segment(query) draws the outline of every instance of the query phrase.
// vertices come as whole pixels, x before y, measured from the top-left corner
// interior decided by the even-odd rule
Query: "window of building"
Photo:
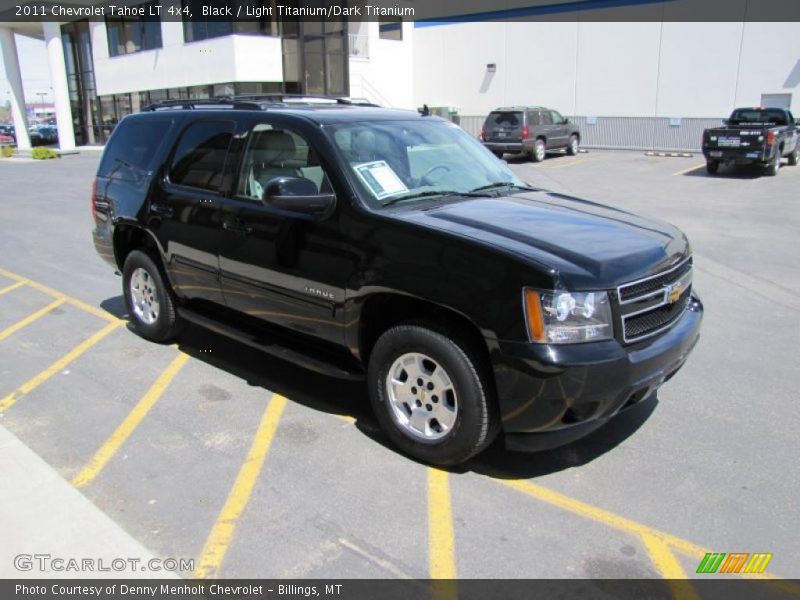
[[[218,191],[222,181],[226,158],[233,133],[233,123],[224,121],[201,121],[192,124],[185,130],[175,151],[170,172],[170,181],[175,184],[214,191]]]
[[[379,20],[379,35],[380,39],[403,41],[402,19],[398,17],[390,17]]]
[[[142,5],[144,16],[132,17],[106,18],[107,35],[109,55],[113,57],[162,47],[161,22],[156,10],[150,8],[158,5],[158,0],[154,0]],[[151,16],[151,12],[157,15]]]

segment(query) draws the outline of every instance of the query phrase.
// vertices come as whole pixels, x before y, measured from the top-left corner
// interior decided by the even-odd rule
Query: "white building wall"
[[[182,22],[162,22],[162,48],[114,57],[109,57],[105,22],[91,23],[95,76],[98,95],[102,95],[237,81],[250,82],[280,82],[283,78],[281,39],[276,37],[234,35],[183,44]]]
[[[350,95],[354,97],[362,97],[387,107],[414,109],[414,65],[413,38],[415,31],[412,23],[408,22],[403,23],[403,37],[402,41],[394,40],[380,39],[378,22],[362,22],[359,34],[368,36],[368,58],[351,56],[349,63],[350,75]]]
[[[456,106],[462,115],[484,115],[497,106],[519,104],[547,105],[570,116],[722,118],[736,105],[758,105],[763,93],[792,93],[792,110],[800,114],[800,23],[699,23],[663,22],[613,23],[573,22],[546,23],[470,23],[417,28],[414,32],[414,105]],[[488,62],[498,65],[495,73],[486,72]]]

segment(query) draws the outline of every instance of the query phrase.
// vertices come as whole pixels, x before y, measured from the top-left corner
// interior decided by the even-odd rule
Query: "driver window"
[[[555,111],[551,111],[553,123],[556,124],[562,124],[563,120],[563,118],[559,113]]]
[[[300,134],[292,130],[277,127],[267,124],[259,124],[254,127],[249,134],[239,179],[237,195],[254,200],[262,200],[268,182],[272,179],[285,176],[309,179],[314,183],[319,193],[331,192],[332,188],[328,179],[320,164],[317,153]]]

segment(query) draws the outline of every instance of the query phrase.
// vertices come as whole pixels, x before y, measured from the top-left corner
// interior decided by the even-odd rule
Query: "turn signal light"
[[[538,342],[546,342],[545,333],[540,296],[536,291],[528,289],[524,289],[525,301],[525,314],[527,321],[528,329],[531,341]]]

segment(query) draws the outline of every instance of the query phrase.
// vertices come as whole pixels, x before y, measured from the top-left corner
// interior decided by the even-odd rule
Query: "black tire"
[[[534,162],[539,162],[543,161],[546,155],[546,146],[544,140],[537,139],[534,144],[534,149],[530,153],[531,160]]]
[[[409,322],[390,328],[379,338],[373,349],[369,360],[368,379],[370,399],[380,426],[393,443],[406,454],[425,463],[448,465],[461,463],[484,450],[493,440],[500,429],[493,384],[489,377],[489,367],[478,349],[468,342],[454,329],[446,329],[420,322]],[[436,368],[442,368],[452,384],[454,404],[458,408],[452,426],[446,433],[434,433],[443,437],[433,440],[416,436],[399,422],[390,398],[390,371],[397,360],[407,354],[422,354],[436,362]],[[422,402],[437,401],[434,395],[426,396],[422,386]],[[435,418],[425,417],[427,425],[438,423]]]
[[[796,166],[798,162],[798,151],[796,148],[793,152],[788,155],[788,165],[792,166]]]
[[[776,154],[773,160],[766,166],[765,171],[766,176],[774,176],[778,175],[780,169],[781,157],[781,153],[776,150]]]
[[[573,156],[578,154],[579,144],[579,138],[575,133],[570,136],[569,142],[567,148],[567,155]]]
[[[175,338],[181,330],[183,323],[177,313],[175,296],[159,265],[151,255],[141,250],[133,250],[128,255],[124,264],[122,276],[124,297],[130,320],[138,334],[145,339],[160,343],[168,342]],[[155,314],[155,318],[149,323],[147,316],[142,314],[142,309],[135,308],[131,280],[138,270],[143,270],[148,278],[148,285],[143,291],[144,295],[157,301],[157,310],[149,314]]]
[[[715,174],[718,172],[720,164],[718,160],[709,160],[706,164],[706,169],[709,174]]]
[[[504,155],[504,152],[500,151],[493,150],[492,152],[497,158],[502,159]]]

